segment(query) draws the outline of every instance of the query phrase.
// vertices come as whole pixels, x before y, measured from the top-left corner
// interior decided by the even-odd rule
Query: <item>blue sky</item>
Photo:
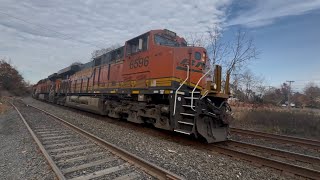
[[[166,28],[175,31],[180,35],[185,35],[189,32],[201,32],[206,31],[207,27],[215,23],[219,23],[226,36],[231,36],[233,31],[240,27],[246,30],[255,40],[256,45],[260,52],[259,58],[250,64],[249,68],[255,73],[265,77],[267,85],[277,86],[287,80],[295,80],[293,87],[298,90],[309,81],[314,82],[320,85],[320,34],[320,0],[243,0],[239,1],[229,0],[173,1],[169,0],[159,1],[135,1],[123,0],[119,1],[91,0],[27,0],[23,1],[15,0],[0,0],[0,58],[11,58],[13,64],[21,71],[25,78],[33,83],[46,76],[76,61],[86,62],[90,59],[92,51],[101,47],[107,47],[113,44],[123,44],[123,42],[151,29],[161,29]]]
[[[305,15],[292,16],[281,19],[270,25],[254,28],[251,32],[255,40],[256,45],[261,52],[258,59],[250,65],[250,69],[257,74],[262,74],[270,85],[277,86],[287,80],[294,80],[293,87],[296,90],[302,89],[307,82],[313,82],[320,86],[320,38],[319,34],[320,30],[320,11],[314,11],[304,14]]]

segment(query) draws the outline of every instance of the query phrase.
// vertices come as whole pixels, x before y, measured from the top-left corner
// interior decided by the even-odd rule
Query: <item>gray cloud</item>
[[[166,28],[171,29],[181,34],[190,31],[204,31],[208,24],[219,23],[224,22],[225,12],[225,8],[230,4],[231,0],[208,0],[197,2],[173,1],[169,0],[159,1],[113,1],[97,0],[93,1],[89,0],[84,1],[74,0],[54,0],[49,1],[37,0],[28,0],[24,1],[14,0],[1,0],[0,16],[0,57],[10,57],[12,61],[24,75],[26,79],[34,82],[76,61],[86,62],[90,59],[91,53],[96,47],[89,44],[91,44],[101,47],[107,47],[115,43],[124,44],[125,41],[134,37],[151,29],[159,29]],[[14,18],[1,13],[1,12],[7,13]],[[26,24],[23,20],[30,22]]]

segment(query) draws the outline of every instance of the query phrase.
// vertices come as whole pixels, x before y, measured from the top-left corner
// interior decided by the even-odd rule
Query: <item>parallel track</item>
[[[316,150],[320,151],[320,141],[312,140],[310,139],[300,138],[289,136],[280,135],[272,134],[256,131],[242,129],[234,128],[230,128],[231,134],[238,134],[242,135],[251,136],[258,138],[262,138],[265,139],[279,142],[283,143],[287,143],[296,145],[303,146],[310,148],[316,149]]]
[[[32,129],[18,108],[13,104],[11,104],[16,110],[43,154],[57,176],[60,180],[69,179],[86,179],[97,178],[114,173],[120,173],[118,179],[128,179],[143,178],[139,175],[146,173],[148,173],[144,175],[158,179],[183,179],[183,178],[142,159],[127,151],[115,146],[92,134],[79,128],[64,120],[50,113],[36,107],[29,105],[34,110],[44,113],[57,121],[60,127],[56,128],[57,125],[51,126],[45,123],[40,124]],[[96,166],[100,168],[98,171],[94,171],[90,173],[80,174],[74,174],[81,170],[94,167]],[[66,168],[66,163],[78,161],[84,160],[81,164],[75,162],[75,166],[70,166]],[[95,155],[99,156],[101,157],[90,161],[86,159]],[[116,165],[105,167],[101,165],[111,162]],[[127,169],[128,173],[120,172]],[[78,157],[72,156],[72,155],[81,155]],[[80,143],[79,145],[75,139]]]
[[[283,150],[279,150],[279,149],[262,146],[248,143],[241,142],[237,141],[236,141],[231,140],[227,141],[228,146],[236,147],[253,150],[253,151],[265,153],[270,155],[280,157],[290,161],[295,161],[309,164],[312,166],[316,167],[320,167],[320,158],[292,152]]]
[[[316,157],[308,156],[300,154],[290,152],[262,146],[230,140],[224,143],[219,144],[211,145],[209,149],[213,151],[233,157],[245,160],[263,166],[272,168],[278,170],[282,172],[289,173],[299,176],[312,179],[320,179],[320,171],[318,170],[320,166],[320,159]],[[307,163],[313,168],[304,167],[287,162],[286,160]],[[237,150],[237,148],[249,149],[252,152],[248,152],[241,150]],[[285,161],[275,159],[274,156],[283,158]],[[258,154],[260,153],[264,154],[263,156]]]

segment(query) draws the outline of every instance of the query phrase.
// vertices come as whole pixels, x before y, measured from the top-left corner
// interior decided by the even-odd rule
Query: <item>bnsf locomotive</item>
[[[148,123],[158,128],[203,138],[209,143],[224,141],[228,138],[228,121],[231,109],[227,102],[229,95],[229,73],[226,73],[226,78],[222,82],[221,67],[217,65],[213,68],[209,68],[209,59],[205,48],[188,46],[184,38],[178,36],[173,31],[165,30],[152,30],[130,40],[126,41],[125,45],[102,55],[85,64],[73,64],[41,80],[34,86],[33,97],[54,103],[84,110],[115,118],[123,119],[136,123]]]

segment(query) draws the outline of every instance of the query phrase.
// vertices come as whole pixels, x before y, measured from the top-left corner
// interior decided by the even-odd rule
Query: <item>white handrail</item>
[[[206,90],[205,92],[200,99],[202,100],[204,98],[208,95],[209,91],[210,90]]]
[[[175,115],[176,108],[177,94],[180,89],[183,85],[189,78],[189,65],[187,65],[187,78],[182,82],[178,88],[175,93],[175,97],[174,106],[173,115]]]
[[[191,96],[191,109],[195,111],[195,109],[193,107],[193,98],[194,92],[200,82],[211,70],[211,69],[205,73],[198,81],[193,90]]]

